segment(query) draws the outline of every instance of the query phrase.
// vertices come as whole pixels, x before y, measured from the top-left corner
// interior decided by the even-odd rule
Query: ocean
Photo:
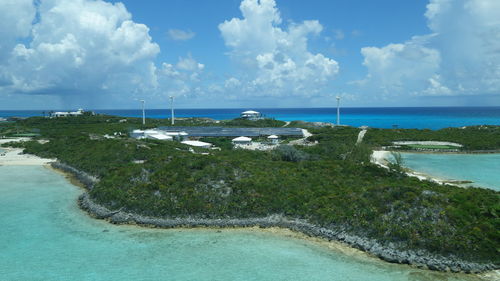
[[[402,107],[380,108],[341,108],[341,124],[359,127],[364,125],[377,128],[390,128],[397,127],[402,128],[439,129],[449,127],[456,127],[478,125],[500,125],[500,106],[494,107]],[[206,117],[218,120],[238,118],[241,112],[250,109],[256,110],[271,118],[286,121],[300,120],[312,122],[327,122],[336,123],[336,108],[236,108],[232,109],[175,109],[175,117]],[[112,109],[106,110],[96,108],[95,113],[99,113],[129,117],[141,117],[143,112],[139,109],[121,110]],[[20,111],[0,110],[0,117],[18,116],[22,117],[35,116],[43,116],[43,110],[33,111]],[[147,118],[170,118],[170,109],[146,109]]]
[[[318,281],[328,280],[385,281],[408,280],[416,281],[423,280],[479,280],[477,276],[426,271],[403,265],[390,264],[349,249],[328,247],[320,243],[256,229],[151,229],[132,226],[115,225],[92,218],[78,208],[76,200],[83,190],[72,185],[61,175],[41,166],[0,166],[0,280],[83,280],[198,280],[255,280],[292,281],[297,280]]]

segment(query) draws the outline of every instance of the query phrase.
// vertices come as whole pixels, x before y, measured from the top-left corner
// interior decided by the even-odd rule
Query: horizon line
[[[326,107],[216,107],[198,108],[178,107],[173,109],[180,110],[204,110],[211,109],[215,110],[220,109],[285,109],[332,109],[330,108],[336,109],[336,106],[328,106]],[[357,109],[362,108],[420,108],[491,108],[500,107],[500,105],[488,106],[365,106],[358,106],[360,107],[352,106],[339,106],[342,108],[353,108]],[[0,111],[46,111],[67,110],[67,108],[63,109],[59,108],[60,109],[0,109]],[[87,109],[80,107],[75,107],[71,109],[77,108],[81,108],[85,110],[141,110],[141,107],[133,108],[93,108]],[[152,110],[170,110],[170,108],[147,108],[145,109]]]

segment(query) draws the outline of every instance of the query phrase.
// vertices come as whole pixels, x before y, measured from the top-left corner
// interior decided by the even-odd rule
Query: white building
[[[132,137],[138,139],[154,139],[159,140],[172,141],[175,137],[168,135],[163,131],[151,129],[147,130],[139,130],[137,129],[132,131],[131,136]]]
[[[212,147],[212,145],[213,144],[200,141],[190,140],[186,140],[181,142],[183,144],[195,147],[207,148],[207,149]]]
[[[250,111],[245,111],[240,114],[240,117],[244,119],[253,120],[258,120],[262,118],[262,114],[260,112],[249,110]]]
[[[71,112],[55,112],[51,113],[51,117],[63,117],[74,116],[78,116],[83,115],[84,112],[83,109],[78,109],[77,111]]]
[[[279,140],[279,137],[276,135],[271,135],[267,137],[268,141],[272,144],[278,144]]]
[[[165,140],[172,141],[173,139],[173,137],[166,134],[165,133],[165,132],[158,130],[150,129],[144,131],[144,138],[160,140]]]
[[[162,134],[148,134],[147,133],[146,138],[150,139],[161,140],[167,141],[171,141],[174,139],[170,136],[169,136]]]
[[[143,130],[135,129],[137,130],[133,130],[130,134],[131,137],[134,138],[139,139],[143,139],[144,137],[144,132]]]
[[[242,136],[232,139],[232,143],[235,145],[247,145],[251,144],[252,140],[251,138],[243,136]]]

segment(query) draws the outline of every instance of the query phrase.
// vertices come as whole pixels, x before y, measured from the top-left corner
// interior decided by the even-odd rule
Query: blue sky
[[[391,43],[404,41],[416,34],[424,34],[429,33],[424,15],[427,2],[422,0],[410,1],[389,0],[379,1],[353,0],[349,1],[301,0],[277,0],[277,4],[285,24],[289,21],[296,22],[314,19],[319,20],[324,29],[319,37],[310,39],[310,49],[319,52],[329,54],[345,65],[349,75],[355,79],[367,72],[362,66],[361,48],[368,45],[384,46]],[[156,61],[174,61],[179,57],[190,53],[199,60],[210,66],[213,71],[219,73],[231,73],[230,62],[225,55],[227,50],[217,26],[226,20],[236,17],[242,17],[239,8],[240,0],[225,0],[217,1],[217,7],[210,1],[189,1],[181,0],[169,1],[153,0],[143,1],[129,0],[122,1],[133,15],[134,21],[147,24],[154,41],[164,48]],[[173,41],[167,36],[169,28],[195,32],[195,36],[191,40],[183,41]],[[329,41],[324,39],[330,37]]]
[[[335,96],[341,96],[345,106],[453,106],[500,105],[500,1],[492,0],[382,0],[378,1],[346,0],[222,0],[218,1],[186,0],[111,1],[95,0],[0,0],[0,48],[0,109],[43,109],[77,107],[92,108],[136,108],[139,99],[145,99],[149,108],[165,108],[168,104],[168,96],[175,96],[177,105],[186,108],[257,107],[322,107],[335,105]]]

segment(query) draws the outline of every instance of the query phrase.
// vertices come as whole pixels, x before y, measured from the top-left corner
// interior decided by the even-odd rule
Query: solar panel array
[[[178,132],[182,131],[187,132],[189,136],[198,137],[236,137],[241,136],[254,137],[270,135],[292,136],[296,136],[300,137],[303,136],[302,129],[298,128],[281,128],[283,127],[273,128],[269,127],[263,128],[239,128],[217,127],[159,127],[158,129],[171,132],[173,131]]]

